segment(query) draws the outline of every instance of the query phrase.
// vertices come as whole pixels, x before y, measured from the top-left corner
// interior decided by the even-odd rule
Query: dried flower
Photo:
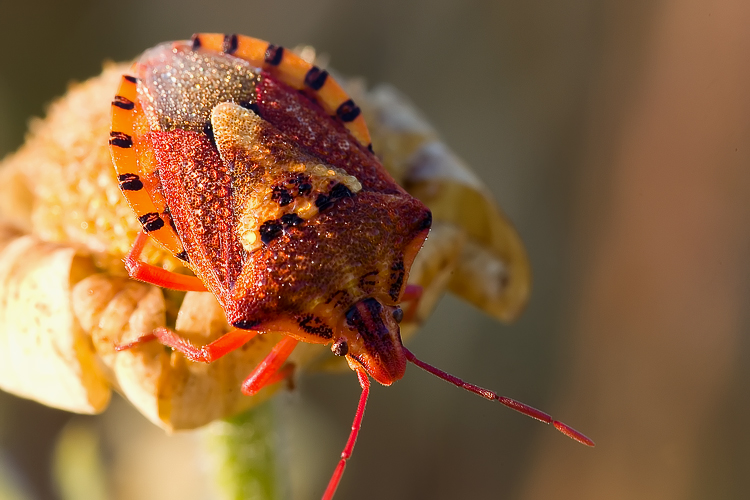
[[[103,412],[114,388],[132,402],[149,420],[168,430],[189,429],[235,414],[269,397],[272,387],[251,398],[241,395],[240,383],[278,340],[279,335],[264,335],[210,365],[194,363],[154,342],[116,353],[113,345],[129,342],[159,326],[169,326],[196,344],[206,344],[230,329],[216,300],[208,293],[170,291],[128,279],[122,261],[140,228],[118,188],[107,146],[111,99],[125,65],[107,65],[102,75],[72,87],[66,95],[51,105],[46,119],[34,121],[24,147],[0,163],[0,388],[51,406],[82,413]],[[521,241],[474,174],[439,139],[437,135],[406,99],[391,87],[381,86],[369,92],[355,79],[347,87],[364,112],[372,134],[374,147],[395,179],[431,208],[434,218],[431,234],[413,265],[409,281],[424,287],[424,294],[415,318],[401,326],[405,339],[419,327],[447,288],[500,320],[511,321],[522,311],[530,290],[530,268]],[[300,345],[290,359],[299,368],[344,366],[319,346]],[[142,259],[176,272],[188,272],[177,259],[155,245],[148,245]]]

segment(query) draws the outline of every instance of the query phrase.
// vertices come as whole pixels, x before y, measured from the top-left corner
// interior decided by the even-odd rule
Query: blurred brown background
[[[470,498],[657,499],[744,498],[750,488],[750,348],[748,336],[750,205],[750,3],[743,1],[642,1],[584,0],[524,2],[437,0],[355,2],[350,0],[290,1],[108,1],[2,1],[0,13],[0,154],[20,146],[29,116],[42,116],[45,104],[65,91],[67,83],[98,74],[103,60],[124,60],[161,41],[186,38],[196,31],[239,32],[291,47],[306,42],[331,55],[332,65],[344,74],[365,76],[370,83],[391,82],[413,99],[456,152],[479,173],[520,231],[530,253],[535,276],[534,294],[524,317],[513,326],[502,326],[449,296],[409,348],[424,359],[466,379],[541,408],[590,435],[598,446],[589,450],[528,419],[454,389],[412,368],[393,388],[374,387],[358,445],[336,498],[445,499]],[[295,499],[320,496],[345,441],[359,391],[354,375],[303,377],[297,393],[283,400]],[[50,456],[56,434],[72,416],[0,393],[0,461],[31,498],[55,498],[50,480]],[[95,427],[108,419],[122,422],[121,432],[160,436],[122,403],[100,417],[83,419]],[[139,498],[166,498],[164,483]],[[180,477],[166,472],[161,483]]]

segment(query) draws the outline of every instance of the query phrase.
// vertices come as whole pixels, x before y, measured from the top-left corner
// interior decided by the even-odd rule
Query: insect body
[[[419,288],[406,285],[410,268],[431,227],[431,212],[392,180],[373,153],[368,132],[358,107],[328,73],[284,49],[253,38],[234,35],[199,34],[189,42],[166,43],[147,51],[123,78],[112,107],[111,150],[120,185],[143,227],[125,263],[131,277],[165,287],[186,290],[207,290],[215,295],[235,329],[205,347],[195,347],[163,327],[138,342],[155,338],[196,361],[210,362],[265,332],[282,332],[287,335],[243,383],[243,392],[250,394],[289,375],[290,367],[284,363],[299,341],[332,345],[333,354],[344,357],[357,375],[363,390],[351,435],[324,497],[331,499],[355,442],[368,393],[370,377],[387,386],[402,377],[408,360],[448,381],[551,424],[553,420],[542,412],[462,381],[419,360],[401,344],[399,324],[404,315],[400,303],[419,300]],[[186,263],[196,277],[171,273],[139,261],[139,256],[149,236]],[[585,444],[594,443],[564,424],[554,421],[556,428]]]

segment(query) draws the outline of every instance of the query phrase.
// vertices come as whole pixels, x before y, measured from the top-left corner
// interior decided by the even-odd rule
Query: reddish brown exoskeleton
[[[413,310],[422,290],[407,284],[410,267],[429,232],[432,219],[429,209],[394,182],[371,151],[369,135],[358,107],[328,73],[284,49],[256,39],[234,35],[199,34],[189,42],[170,42],[147,51],[123,79],[114,101],[110,145],[121,188],[144,227],[125,262],[131,277],[161,286],[182,290],[208,290],[217,298],[234,329],[207,346],[195,347],[164,327],[137,341],[156,339],[195,361],[210,362],[243,345],[259,333],[280,332],[287,334],[244,382],[241,390],[250,396],[265,386],[288,377],[291,367],[285,362],[299,341],[332,345],[333,354],[344,357],[357,374],[362,392],[350,437],[323,498],[332,498],[357,437],[369,390],[369,376],[386,386],[402,378],[408,361],[456,385],[549,424],[583,444],[594,445],[590,439],[536,409],[465,382],[419,360],[401,344],[399,322]],[[195,277],[171,273],[138,260],[149,236],[185,262]],[[404,313],[401,302],[413,303]]]

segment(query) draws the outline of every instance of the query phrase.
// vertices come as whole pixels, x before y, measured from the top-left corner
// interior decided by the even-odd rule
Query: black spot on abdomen
[[[349,99],[343,103],[337,108],[336,113],[339,119],[345,123],[351,122],[356,119],[359,115],[361,111],[359,107],[355,104],[353,100]]]
[[[265,63],[274,66],[278,66],[281,62],[283,58],[284,52],[284,48],[280,46],[269,44],[266,50],[265,55]]]
[[[138,191],[144,187],[142,182],[137,174],[129,173],[118,175],[118,178],[120,189],[124,191]]]
[[[194,34],[191,39],[191,50],[195,51],[195,50],[199,49],[202,45],[199,34]]]
[[[314,90],[317,91],[321,89],[325,83],[328,77],[327,71],[321,69],[314,65],[306,74],[305,79],[305,85]]]
[[[151,232],[156,231],[164,227],[164,222],[157,212],[153,212],[142,215],[138,219],[141,224],[146,232]]]
[[[227,54],[232,54],[237,51],[238,45],[238,39],[236,34],[232,34],[230,35],[224,35],[224,38],[222,47],[222,51]]]
[[[109,144],[121,148],[131,148],[133,144],[132,137],[122,132],[110,131],[110,137]]]
[[[112,105],[125,110],[134,110],[134,102],[120,95],[116,95],[112,101]]]

